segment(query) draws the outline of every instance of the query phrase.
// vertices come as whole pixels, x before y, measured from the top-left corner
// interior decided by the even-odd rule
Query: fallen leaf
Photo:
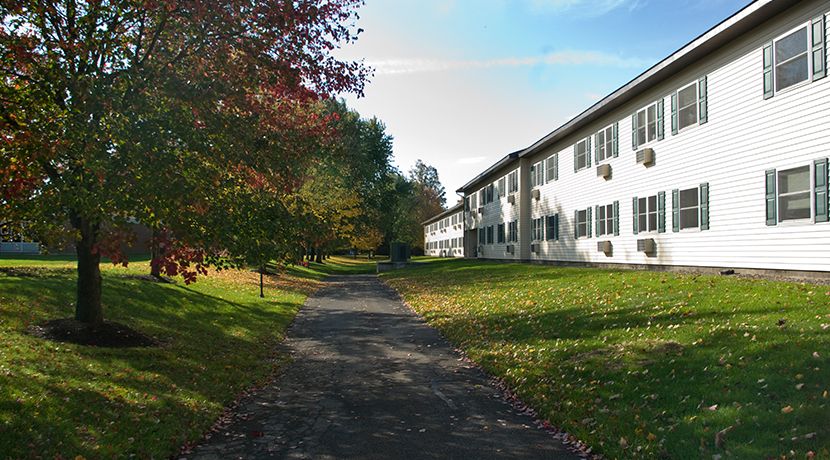
[[[793,409],[790,405],[783,407],[781,410],[782,413],[787,414],[793,412]]]

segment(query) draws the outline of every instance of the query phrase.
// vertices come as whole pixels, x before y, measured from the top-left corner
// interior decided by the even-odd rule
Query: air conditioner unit
[[[637,249],[639,252],[643,252],[648,255],[652,255],[656,253],[656,244],[655,240],[651,238],[645,239],[637,239]]]
[[[636,161],[638,164],[642,164],[647,167],[652,166],[655,162],[655,151],[651,148],[645,148],[636,152]]]
[[[531,195],[533,199],[538,200],[540,199],[540,191],[539,189],[535,189],[531,191]]]
[[[535,243],[531,244],[531,252],[534,253],[539,253],[540,249],[540,245]]]
[[[613,248],[611,241],[601,241],[597,242],[597,251],[603,253],[607,256],[611,256]]]
[[[479,215],[480,214],[484,214],[483,213],[484,208],[483,207],[479,207],[477,211]]]
[[[514,246],[512,245],[507,245],[505,248],[505,252],[508,254],[514,254]]]
[[[602,164],[597,166],[596,170],[597,174],[597,177],[601,177],[605,179],[610,179],[612,170],[610,164]]]
[[[515,205],[516,199],[516,198],[515,194],[509,194],[507,198],[508,203]]]

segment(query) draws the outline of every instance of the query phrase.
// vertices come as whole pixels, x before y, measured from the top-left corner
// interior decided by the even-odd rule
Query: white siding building
[[[487,233],[475,256],[484,258],[644,266],[720,267],[830,272],[830,223],[828,219],[828,159],[830,155],[830,78],[826,77],[829,2],[823,1],[760,0],[751,4],[526,149],[508,164],[520,177],[516,206],[498,202],[479,205],[475,228],[490,228],[518,218],[520,248],[511,256],[497,242],[490,244]],[[499,180],[507,165],[478,178],[461,189],[469,198],[482,195],[478,188]]]
[[[444,212],[424,222],[424,245],[425,255],[444,257],[464,257],[463,220],[462,202],[458,204]]]

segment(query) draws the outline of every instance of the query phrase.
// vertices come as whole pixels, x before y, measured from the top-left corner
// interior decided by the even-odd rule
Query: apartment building
[[[509,155],[458,190],[465,195],[466,247],[471,256],[491,259],[655,266],[721,267],[830,272],[830,222],[828,218],[828,159],[830,155],[830,78],[826,78],[829,3],[825,1],[758,0],[739,11],[529,147]],[[514,174],[516,186],[511,189],[510,174]]]
[[[458,204],[422,223],[424,227],[424,250],[426,255],[441,257],[464,257],[463,224],[463,202]]]

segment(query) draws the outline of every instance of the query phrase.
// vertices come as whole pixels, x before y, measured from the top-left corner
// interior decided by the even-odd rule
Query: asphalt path
[[[271,384],[245,398],[235,410],[228,425],[219,430],[185,457],[203,459],[253,458],[322,459],[577,459],[553,435],[535,427],[533,420],[507,403],[485,373],[465,361],[439,334],[401,303],[396,294],[372,275],[331,277],[317,294],[309,298],[288,331],[284,347],[293,357]]]

